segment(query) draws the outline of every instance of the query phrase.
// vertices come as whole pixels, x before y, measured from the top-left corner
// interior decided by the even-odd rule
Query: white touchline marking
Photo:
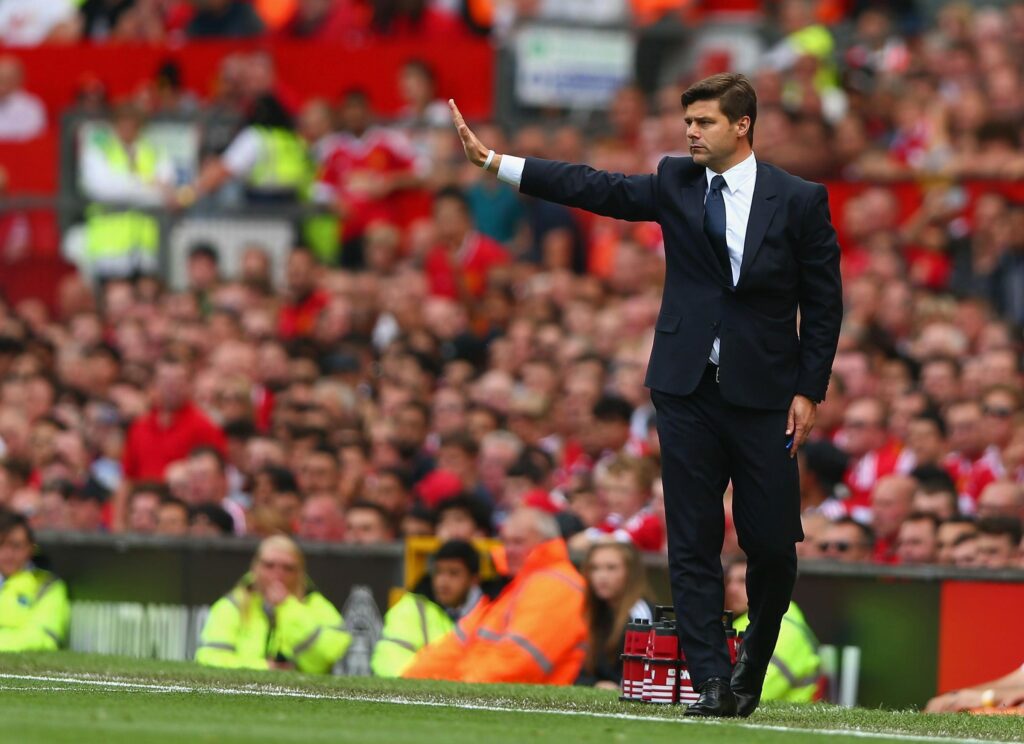
[[[255,684],[243,687],[194,686],[140,682],[122,679],[0,673],[0,679],[87,685],[132,691],[141,690],[168,693],[179,692],[196,694],[209,693],[229,695],[279,697],[418,706],[456,708],[494,712],[543,714],[676,724],[721,725],[766,731],[823,736],[845,736],[870,739],[898,739],[903,741],[938,742],[957,744],[992,744],[1003,740],[993,739],[956,738],[946,736],[911,734],[896,732],[887,733],[852,729],[817,729],[768,724],[760,724],[737,720],[678,718],[592,711],[507,707],[449,700],[422,700],[400,696],[334,695],[291,689],[273,685],[262,686]],[[47,688],[19,688],[0,686],[0,690],[29,689],[51,689]]]

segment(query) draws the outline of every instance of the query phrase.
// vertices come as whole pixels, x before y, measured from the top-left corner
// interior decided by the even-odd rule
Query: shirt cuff
[[[498,180],[514,186],[518,189],[521,183],[525,162],[524,158],[508,155],[502,155],[497,175]]]

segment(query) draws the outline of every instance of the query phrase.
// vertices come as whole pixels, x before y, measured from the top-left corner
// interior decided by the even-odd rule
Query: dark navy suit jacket
[[[694,391],[704,372],[715,336],[720,337],[720,387],[723,398],[734,405],[762,409],[788,409],[795,393],[817,401],[824,399],[837,346],[843,312],[838,243],[830,219],[826,188],[759,161],[745,241],[739,281],[734,287],[731,275],[703,232],[703,209],[707,185],[706,169],[687,157],[665,157],[654,174],[631,176],[600,171],[584,166],[527,157],[519,190],[523,193],[623,220],[659,222],[663,230],[667,269],[662,303],[646,380],[648,388],[683,397]]]

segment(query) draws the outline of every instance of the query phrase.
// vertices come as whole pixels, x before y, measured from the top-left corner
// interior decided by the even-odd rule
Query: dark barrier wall
[[[923,705],[932,695],[1004,675],[1024,661],[1024,634],[1018,630],[1024,613],[1024,571],[980,572],[972,570],[817,563],[803,563],[794,596],[822,644],[861,649],[858,704],[893,708]],[[67,580],[74,600],[126,601],[196,606],[209,604],[220,597],[247,571],[258,541],[237,539],[203,540],[86,535],[44,534],[38,540],[53,570]],[[310,577],[330,600],[341,607],[355,584],[369,587],[382,613],[388,606],[389,589],[403,585],[403,548],[399,545],[365,547],[305,544]],[[663,557],[648,558],[648,573],[659,601],[669,603],[668,576]]]
[[[178,604],[190,606],[208,605],[226,593],[248,569],[259,540],[241,539],[204,539],[62,534],[42,534],[37,539],[49,568],[66,580],[73,600],[119,601]],[[340,608],[354,585],[369,586],[381,611],[387,609],[389,588],[402,585],[404,551],[400,545],[364,547],[308,544],[303,546],[309,575],[322,593]]]

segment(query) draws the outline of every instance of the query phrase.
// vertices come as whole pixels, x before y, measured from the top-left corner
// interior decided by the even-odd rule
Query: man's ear
[[[750,123],[750,117],[745,115],[739,118],[736,123],[737,133],[739,137],[745,137],[749,131]]]

